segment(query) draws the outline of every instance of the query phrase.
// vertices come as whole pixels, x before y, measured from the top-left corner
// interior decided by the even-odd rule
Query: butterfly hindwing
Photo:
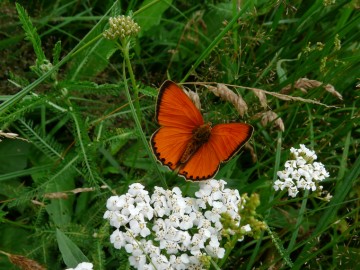
[[[179,174],[190,180],[197,181],[209,179],[215,175],[219,169],[220,163],[227,161],[240,150],[243,145],[249,140],[253,132],[253,126],[243,123],[232,123],[228,124],[220,124],[213,127],[209,141],[202,145],[199,149],[179,171]]]
[[[251,138],[253,131],[253,126],[243,123],[230,123],[228,124],[220,124],[216,125],[212,128],[211,135],[209,142],[212,146],[220,160],[220,162],[225,162],[227,161],[240,150],[243,145]]]
[[[180,168],[179,173],[182,176],[186,178],[186,180],[198,181],[212,178],[217,172],[220,164],[220,160],[216,153],[216,152],[212,145],[207,142],[198,149],[197,151],[189,160],[184,166]]]
[[[160,127],[153,135],[151,138],[151,144],[153,151],[160,162],[168,167],[173,170],[175,169],[183,153],[186,146],[191,139],[192,133],[185,130],[174,127]]]

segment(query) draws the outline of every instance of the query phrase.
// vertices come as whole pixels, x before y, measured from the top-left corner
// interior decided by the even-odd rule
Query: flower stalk
[[[141,113],[139,101],[138,90],[130,59],[130,51],[134,37],[136,37],[140,30],[140,26],[133,20],[131,16],[120,15],[115,17],[111,17],[109,20],[109,29],[105,30],[103,34],[104,38],[112,40],[120,39],[120,49],[123,54],[124,60],[129,74],[133,89],[134,89],[135,103],[136,112],[139,119],[141,119]]]
[[[112,40],[120,40],[119,47],[122,53],[124,58],[123,63],[123,76],[125,92],[131,111],[134,120],[140,137],[149,156],[153,157],[152,160],[159,176],[165,187],[167,186],[166,182],[164,178],[160,172],[155,159],[150,148],[143,132],[141,124],[140,119],[142,119],[139,100],[139,93],[131,63],[130,50],[132,47],[134,37],[138,34],[140,30],[140,26],[133,20],[131,16],[120,15],[116,17],[111,17],[109,20],[109,29],[105,30],[103,33],[104,38]],[[130,93],[128,84],[127,79],[127,72],[129,75],[132,87],[134,91],[134,104]]]

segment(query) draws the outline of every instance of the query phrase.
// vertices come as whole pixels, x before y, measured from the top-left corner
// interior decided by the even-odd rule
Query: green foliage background
[[[155,185],[172,187],[178,184],[185,194],[192,194],[197,185],[176,177],[160,166],[156,167],[141,138],[149,139],[157,127],[154,118],[154,107],[158,87],[168,78],[178,82],[218,82],[257,88],[277,93],[287,85],[292,85],[302,77],[333,85],[342,96],[343,101],[318,86],[305,92],[295,89],[291,90],[289,95],[318,101],[331,107],[311,103],[286,101],[267,95],[267,107],[263,108],[252,91],[243,88],[237,89],[250,108],[242,119],[233,107],[199,86],[204,116],[214,122],[243,121],[254,125],[255,131],[251,143],[254,152],[246,150],[222,167],[216,178],[227,180],[229,187],[239,189],[240,193],[258,193],[262,201],[257,213],[270,227],[258,240],[246,239],[233,249],[222,269],[279,269],[291,267],[295,269],[337,269],[355,269],[360,251],[358,235],[359,221],[359,132],[360,24],[359,1],[240,1],[241,9],[237,7],[238,1],[59,1],[19,1],[17,6],[11,1],[1,1],[0,6],[0,55],[1,59],[0,130],[16,133],[30,142],[3,138],[0,147],[0,251],[25,256],[35,260],[51,269],[63,269],[87,258],[99,269],[128,269],[126,252],[115,250],[109,242],[109,228],[103,217],[106,201],[113,193],[124,194],[131,183],[140,182],[150,191]],[[330,203],[310,195],[290,200],[284,193],[275,193],[272,187],[277,172],[288,157],[290,147],[304,144],[317,152],[319,161],[325,164],[331,176],[323,185],[333,196]],[[142,131],[135,125],[124,89],[123,58],[115,42],[98,37],[107,26],[109,16],[129,13],[133,11],[135,19],[142,28],[131,52],[131,63],[140,94],[141,122]],[[283,120],[285,131],[280,131],[271,123],[262,126],[259,115],[271,109]],[[0,269],[17,269],[2,252],[0,256]],[[75,188],[85,188],[77,193]]]

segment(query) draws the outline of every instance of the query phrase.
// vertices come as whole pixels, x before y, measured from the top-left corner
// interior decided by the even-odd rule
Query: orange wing
[[[216,174],[219,169],[220,163],[228,161],[232,156],[236,154],[245,143],[251,138],[253,131],[253,126],[243,123],[231,123],[229,124],[221,124],[217,125],[212,129],[209,141],[202,145],[198,150],[183,167],[179,169],[179,174],[185,177],[186,179],[196,181],[210,179]]]
[[[161,127],[153,134],[150,141],[153,151],[160,162],[173,170],[175,169],[187,145],[191,139],[193,130],[204,123],[202,115],[190,99],[178,85],[171,81],[165,81],[159,91],[156,108],[156,118]]]
[[[203,118],[199,110],[198,110],[190,99],[178,85],[173,82],[168,80],[164,82],[159,91],[157,102],[156,111],[156,118],[158,122],[161,126],[168,127],[176,127],[182,129],[192,130],[196,127],[204,124]]]
[[[178,128],[172,127],[161,127],[152,135],[151,140],[151,145],[154,153],[158,160],[163,164],[169,167],[170,169],[175,170],[180,159],[188,143],[192,137],[192,132]]]

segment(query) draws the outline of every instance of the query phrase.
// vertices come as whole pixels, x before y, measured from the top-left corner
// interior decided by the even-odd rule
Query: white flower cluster
[[[315,152],[305,147],[302,143],[299,150],[292,147],[290,150],[291,154],[291,160],[286,161],[285,166],[285,170],[277,172],[279,179],[275,181],[274,186],[273,186],[276,191],[286,189],[288,190],[288,195],[292,197],[296,197],[300,189],[305,189],[314,191],[318,189],[322,190],[323,187],[318,184],[330,175],[326,170],[323,164],[319,162],[314,162],[317,158]]]
[[[140,29],[140,27],[130,16],[120,15],[118,16],[109,18],[109,29],[105,30],[103,34],[105,38],[110,39],[114,39],[119,38],[123,39],[129,36],[135,36],[139,33]]]
[[[176,187],[171,190],[166,190],[157,186],[151,197],[141,184],[137,183],[130,185],[128,192],[123,195],[110,197],[107,202],[107,210],[104,216],[116,230],[110,236],[111,243],[118,249],[124,248],[130,255],[129,260],[131,265],[137,269],[203,269],[202,257],[207,255],[216,258],[223,258],[225,251],[221,244],[223,226],[220,221],[221,213],[227,212],[238,226],[240,225],[240,217],[238,213],[238,206],[241,200],[238,190],[224,189],[226,182],[222,180],[209,180],[199,184],[200,189],[195,194],[196,198],[183,197],[180,189]],[[247,231],[251,231],[250,225],[241,227]]]
[[[93,270],[93,264],[88,262],[83,262],[79,264],[75,267],[77,268],[69,268],[65,270]]]

